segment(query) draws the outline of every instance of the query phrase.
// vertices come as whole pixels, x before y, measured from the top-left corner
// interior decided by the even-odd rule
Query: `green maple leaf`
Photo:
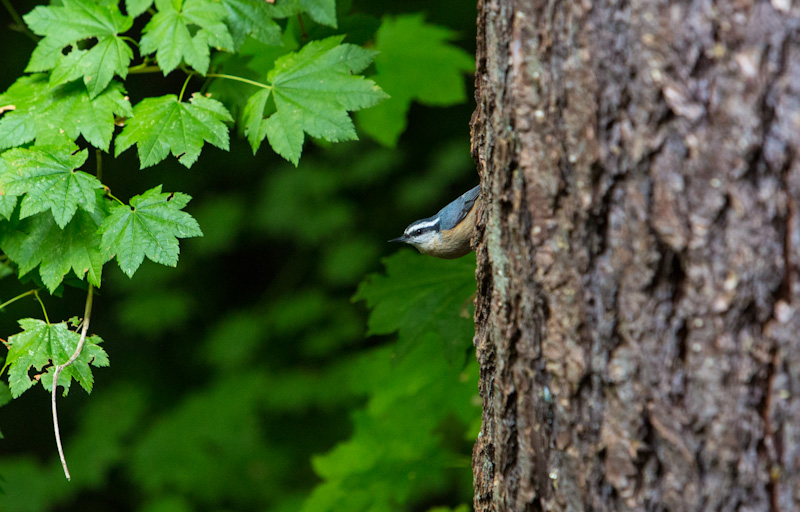
[[[312,19],[318,23],[336,28],[337,27],[336,12],[336,4],[335,0],[299,0],[299,2],[305,11],[309,14]]]
[[[234,50],[238,49],[244,41],[247,35],[251,35],[257,40],[269,45],[279,46],[281,42],[281,28],[270,16],[268,5],[264,0],[221,0],[227,11],[227,22],[232,38]]]
[[[53,92],[53,101],[44,112],[37,132],[44,132],[41,136],[37,134],[37,144],[45,144],[59,141],[58,135],[62,132],[71,140],[75,140],[81,134],[87,142],[100,149],[108,152],[115,125],[115,114],[121,117],[133,116],[133,111],[122,86],[119,82],[114,81],[98,96],[91,98],[82,84],[73,84],[56,88]]]
[[[268,3],[267,7],[269,15],[274,18],[285,18],[299,14],[305,11],[299,0],[281,0],[274,3]]]
[[[50,364],[56,365],[65,363],[75,351],[80,338],[78,333],[69,329],[66,322],[52,324],[36,319],[26,318],[18,321],[23,331],[10,337],[8,341],[9,349],[3,369],[9,367],[9,386],[13,397],[17,397],[41,380],[44,388],[50,390],[52,387],[52,375],[49,371],[38,380],[31,379],[28,373],[31,368],[40,371]],[[89,365],[97,367],[109,366],[106,352],[98,345],[103,342],[97,335],[86,338],[81,354],[72,364],[64,369],[59,376],[58,385],[64,386],[64,395],[67,394],[72,380],[77,381],[87,392],[91,392],[93,384],[93,376]]]
[[[371,309],[368,325],[370,334],[386,334],[399,331],[398,352],[406,352],[426,336],[432,334],[441,340],[449,357],[453,358],[466,349],[465,342],[471,340],[474,332],[471,312],[472,306],[470,298],[476,292],[474,255],[452,260],[443,260],[422,256],[411,251],[404,250],[382,260],[386,267],[386,275],[372,274],[360,285],[353,300],[365,300]]]
[[[189,103],[180,102],[175,94],[154,98],[145,98],[133,108],[133,115],[115,141],[115,157],[136,143],[141,168],[151,166],[165,159],[170,152],[186,167],[190,167],[198,158],[205,141],[221,149],[227,150],[229,146],[229,133],[225,122],[231,122],[232,118],[227,110],[220,102],[195,93]]]
[[[141,264],[146,255],[152,261],[173,267],[177,264],[179,253],[178,238],[202,236],[202,232],[194,218],[181,209],[190,201],[190,196],[180,193],[161,193],[161,185],[131,199],[130,205],[117,205],[112,208],[109,216],[102,225],[102,245],[115,255],[120,268],[130,277]]]
[[[133,53],[127,43],[118,35],[131,28],[133,21],[130,17],[123,15],[115,3],[72,0],[63,0],[62,6],[39,6],[23,17],[33,32],[44,37],[38,44],[25,71],[32,72],[46,71],[55,68],[59,71],[51,77],[51,84],[56,85],[82,76],[91,98],[96,96],[105,89],[115,74],[125,79]],[[64,56],[61,51],[67,46],[88,38],[98,38],[96,43],[90,50],[73,50]]]
[[[281,0],[267,5],[269,16],[276,18],[285,18],[305,12],[316,22],[325,25],[336,28],[337,27],[336,10],[336,0]]]
[[[126,11],[131,17],[136,18],[147,10],[152,4],[154,0],[125,0]]]
[[[82,50],[74,49],[57,63],[52,72],[50,81],[52,85],[58,85],[82,77],[90,96],[94,97],[101,93],[110,82],[115,74],[125,80],[132,55],[132,49],[120,38],[111,38],[99,42],[90,50]]]
[[[422,15],[405,15],[393,18],[385,17],[376,35],[375,49],[379,52],[375,59],[376,74],[374,79],[392,98],[375,108],[358,113],[359,127],[370,136],[384,145],[394,146],[406,126],[407,112],[412,101],[433,106],[447,106],[466,101],[465,74],[474,71],[474,58],[465,51],[449,43],[455,37],[455,33],[445,28],[425,23]]]
[[[82,135],[91,145],[108,152],[114,129],[115,114],[124,117],[130,117],[133,112],[121,84],[115,81],[93,99],[84,84],[79,82],[54,87],[50,86],[45,73],[20,77],[0,98],[0,111],[4,112],[0,121],[0,150],[28,143],[35,140],[38,145],[56,145],[72,142]]]
[[[24,275],[38,266],[41,279],[51,293],[60,285],[67,274],[72,270],[78,278],[85,278],[95,286],[100,287],[103,264],[112,257],[108,252],[101,249],[101,235],[97,232],[105,215],[98,207],[92,214],[79,209],[63,229],[57,225],[52,215],[43,213],[35,215],[5,228],[0,234],[0,248],[18,266],[20,275]]]
[[[0,217],[7,219],[10,219],[17,202],[17,197],[6,193],[3,193],[0,197]]]
[[[70,147],[39,146],[29,149],[13,149],[3,154],[3,159],[9,163],[7,170],[0,175],[0,186],[5,193],[18,196],[25,194],[21,204],[20,218],[25,218],[49,209],[59,227],[63,229],[75,213],[79,206],[89,212],[94,211],[96,197],[95,190],[102,189],[102,183],[93,176],[76,169],[86,161],[87,155],[86,149],[72,155]]]
[[[156,57],[164,75],[175,69],[182,61],[203,75],[207,72],[209,64],[209,46],[225,49],[232,49],[234,45],[232,38],[224,21],[227,15],[226,8],[220,3],[209,0],[154,0],[158,11],[144,28],[140,48],[142,54],[156,53]]]
[[[17,196],[11,194],[4,190],[0,184],[0,218],[3,218],[7,220],[11,219],[12,215],[17,203]],[[10,169],[10,165],[4,158],[0,157],[0,178]]]
[[[37,121],[41,121],[42,113],[52,101],[50,88],[47,79],[47,75],[41,74],[21,77],[0,96],[0,110],[4,112],[0,122],[0,150],[24,144],[34,140],[37,135]]]
[[[299,160],[304,139],[304,133],[333,142],[358,139],[348,112],[373,106],[388,97],[374,82],[354,74],[360,72],[370,64],[376,53],[350,44],[341,44],[343,36],[335,36],[323,40],[310,42],[298,52],[289,53],[277,59],[267,78],[271,83],[270,90],[257,92],[249,99],[245,112],[245,131],[255,153],[265,135],[274,150],[279,154],[296,165]],[[263,111],[271,94],[276,111],[263,120]]]
[[[266,105],[271,93],[271,89],[262,89],[249,97],[242,115],[245,125],[245,133],[255,155],[263,140],[267,135],[267,121],[262,117]],[[297,140],[293,146],[299,145],[302,150],[303,137],[301,129]],[[299,160],[299,150],[297,156],[295,161]],[[295,129],[292,133],[296,133]]]

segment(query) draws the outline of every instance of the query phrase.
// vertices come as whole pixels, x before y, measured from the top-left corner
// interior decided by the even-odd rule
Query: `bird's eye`
[[[421,229],[416,229],[413,233],[414,236],[420,236],[423,232],[423,230]]]

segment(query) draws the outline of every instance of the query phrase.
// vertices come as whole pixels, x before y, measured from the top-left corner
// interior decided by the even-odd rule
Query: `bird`
[[[406,228],[402,236],[389,241],[392,242],[401,242],[413,245],[420,253],[440,258],[449,259],[458,258],[467,254],[472,251],[470,244],[476,221],[476,204],[480,191],[480,184],[466,192],[443,208],[433,216],[415,221]]]

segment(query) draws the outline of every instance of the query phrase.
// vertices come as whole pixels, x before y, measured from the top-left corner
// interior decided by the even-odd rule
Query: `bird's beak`
[[[389,242],[406,242],[407,240],[405,236],[405,235],[394,239],[389,240]]]

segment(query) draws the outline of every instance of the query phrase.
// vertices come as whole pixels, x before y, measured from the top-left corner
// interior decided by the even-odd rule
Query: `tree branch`
[[[88,330],[92,308],[93,294],[93,286],[89,284],[82,327],[79,341],[75,350],[71,357],[64,363],[56,366],[53,375],[53,382],[51,392],[51,404],[55,438],[61,463],[67,480],[71,479],[63,450],[57,414],[56,399],[56,392],[58,379],[61,372],[75,361],[79,357],[84,344]]]

